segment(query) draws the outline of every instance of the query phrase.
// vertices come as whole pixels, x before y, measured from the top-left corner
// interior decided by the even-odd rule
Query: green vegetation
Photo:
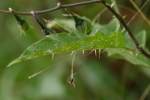
[[[11,2],[7,1],[1,1],[1,8],[12,7],[16,10],[10,9],[8,10],[9,15],[4,15],[5,11],[1,11],[0,22],[1,29],[0,34],[1,47],[0,52],[0,94],[0,99],[5,100],[150,100],[150,91],[149,87],[150,81],[150,75],[149,38],[150,27],[148,24],[148,10],[150,2],[141,2],[137,0],[134,2],[139,8],[137,12],[130,3],[124,0],[116,1],[108,1],[111,8],[106,9],[107,5],[97,2],[92,4],[90,0],[85,6],[79,6],[80,10],[71,6],[67,9],[66,5],[72,0],[61,1],[65,3],[58,4],[57,2],[56,12],[50,12],[43,14],[37,12],[33,12],[33,9],[45,9],[55,7],[57,1],[46,0],[43,2],[33,0],[29,1],[22,0],[18,0]],[[111,9],[113,9],[120,14],[115,15]],[[23,13],[18,11],[26,11],[24,10],[31,11]],[[28,7],[22,4],[28,4]],[[130,4],[129,8],[125,7]],[[141,7],[145,7],[144,11]],[[121,21],[123,19],[125,24]],[[141,8],[140,14],[138,13]],[[122,18],[121,20],[118,16]],[[85,3],[86,1],[81,3]]]

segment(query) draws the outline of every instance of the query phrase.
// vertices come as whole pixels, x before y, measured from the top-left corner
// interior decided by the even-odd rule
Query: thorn
[[[55,53],[51,50],[49,48],[48,53],[51,54],[51,59],[53,60],[55,56]]]
[[[94,53],[95,51],[95,56],[97,56],[97,50],[95,48]]]
[[[72,17],[72,15],[70,14],[61,14],[65,17]]]
[[[113,7],[115,4],[115,2],[114,2],[109,6]]]
[[[98,52],[99,56],[98,54],[98,59],[102,58],[101,57],[101,49],[99,49]]]
[[[82,50],[82,54],[84,55],[85,54],[85,50]]]
[[[70,55],[73,55],[74,53],[74,51],[72,51]]]
[[[28,79],[31,79],[42,73],[41,71],[36,73],[35,73],[29,76],[28,75]]]
[[[41,74],[47,70],[49,68],[46,68],[42,70],[33,74],[29,76],[28,75],[28,79],[31,79]]]

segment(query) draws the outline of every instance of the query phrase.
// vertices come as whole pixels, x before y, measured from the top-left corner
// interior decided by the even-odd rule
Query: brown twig
[[[141,10],[136,4],[133,0],[129,0],[134,7],[141,16],[146,23],[150,26],[150,22],[148,18],[145,16]],[[144,3],[148,3],[150,1],[148,0]]]
[[[100,0],[92,0],[88,1],[85,1],[76,3],[66,4],[56,3],[58,4],[54,7],[49,9],[41,10],[39,10],[35,11],[34,9],[34,13],[39,14],[37,15],[45,14],[56,11],[57,10],[64,8],[67,8],[81,6],[90,4],[94,4],[99,3],[102,1]],[[27,16],[31,15],[32,17],[32,15],[31,11],[25,11],[27,12],[23,11],[15,11],[14,9],[14,13],[20,15],[27,15]],[[8,10],[1,10],[0,8],[0,13],[9,14],[10,14],[12,13]]]
[[[138,10],[133,17],[127,22],[127,25],[131,25],[129,24],[138,16],[140,12]],[[142,11],[148,3],[149,1],[150,0],[146,0],[143,4],[139,9]]]

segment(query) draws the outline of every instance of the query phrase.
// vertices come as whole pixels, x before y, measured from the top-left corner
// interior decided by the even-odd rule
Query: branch
[[[140,12],[138,10],[133,17],[128,21],[127,25],[131,25],[130,24],[137,16]],[[148,4],[149,0],[146,0],[143,4],[139,9],[141,9],[141,11],[144,9],[147,4]]]
[[[54,7],[49,9],[41,10],[34,11],[34,13],[38,14],[39,15],[48,13],[53,12],[60,9],[64,8],[68,8],[80,6],[91,4],[101,3],[100,2],[102,1],[100,0],[93,0],[89,1],[85,1],[76,3],[66,4],[56,3],[58,4]],[[22,11],[15,11],[14,9],[14,13],[18,15],[23,15],[32,16],[32,15],[31,11],[26,11],[28,12]],[[0,8],[0,13],[9,14],[13,14],[8,10],[1,10]]]
[[[145,50],[143,49],[145,48],[142,48],[137,40],[134,36],[132,32],[123,19],[112,7],[105,2],[105,0],[92,0],[90,1],[85,1],[76,3],[66,4],[57,3],[57,5],[55,7],[48,9],[36,11],[33,12],[38,15],[39,15],[48,13],[53,12],[60,9],[75,7],[80,6],[91,4],[102,3],[111,13],[112,11],[112,15],[113,13],[116,17],[124,27],[128,33],[128,34],[131,38],[136,47],[139,51],[140,52],[148,58],[150,58],[150,53]],[[13,10],[13,14],[14,13],[18,15],[25,15],[29,16],[31,15],[32,17],[33,13],[31,11],[29,12],[25,12],[17,11]],[[0,10],[0,13],[8,14],[12,14],[12,12],[11,10]]]
[[[144,20],[150,27],[150,22],[148,18],[145,16],[141,10],[136,4],[133,0],[129,0],[134,7]],[[147,3],[150,1],[148,0],[147,0],[146,4]]]
[[[138,41],[134,36],[132,32],[129,27],[128,27],[126,23],[120,15],[109,5],[103,0],[102,3],[110,12],[113,12],[111,13],[115,15],[115,16],[120,22],[126,30],[128,33],[128,34],[132,40],[139,52],[141,52],[145,57],[150,58],[150,53],[146,51],[143,47],[141,47]]]

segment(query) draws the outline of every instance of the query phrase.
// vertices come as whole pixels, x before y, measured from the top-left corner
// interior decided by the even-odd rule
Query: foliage
[[[13,14],[13,17],[0,18],[1,24],[0,22],[1,27],[7,27],[0,31],[2,33],[9,33],[1,35],[0,40],[1,40],[0,59],[1,74],[0,79],[0,99],[5,100],[92,100],[110,100],[108,99],[117,100],[125,99],[130,100],[137,100],[142,95],[144,90],[149,83],[150,73],[150,59],[147,58],[136,49],[134,44],[131,39],[121,25],[116,17],[108,18],[110,17],[108,12],[103,12],[99,22],[91,20],[84,14],[91,15],[96,15],[100,5],[94,5],[94,7],[87,5],[89,6],[78,9],[68,8],[70,11],[66,17],[59,16],[65,13],[62,11],[41,16],[33,16],[33,19]],[[149,47],[149,26],[145,25],[140,15],[139,18],[135,19],[130,27],[140,44],[140,46],[144,48]],[[123,5],[127,4],[125,0],[116,1],[110,0],[106,0],[110,5],[115,2],[115,10],[123,12],[120,13],[126,13],[123,9],[119,8],[118,2]],[[70,67],[74,67],[73,79],[75,80],[76,88],[67,85],[68,76],[71,77]],[[38,8],[43,8],[46,4],[53,5],[54,1],[49,1],[47,0],[41,3],[33,0],[32,3],[35,3]],[[18,37],[22,31],[24,33],[23,37]],[[49,32],[49,35],[43,35],[44,31]],[[42,21],[42,23],[38,23],[36,17],[38,18],[38,21]],[[33,5],[29,5],[30,7],[32,10]],[[79,12],[79,14],[72,12],[71,11]],[[130,17],[131,16],[130,11],[128,11]],[[26,7],[18,7],[21,9]],[[18,24],[19,28],[15,26]],[[40,25],[38,27],[34,24]],[[24,1],[27,3],[30,1]],[[100,23],[104,21],[104,24]],[[6,66],[11,68],[5,68]],[[66,1],[61,0],[65,3]],[[18,2],[23,2],[21,1],[15,1]],[[40,26],[44,25],[44,27]]]
[[[73,50],[75,52],[77,51],[101,49],[110,48],[121,48],[125,47],[124,38],[122,33],[118,31],[119,32],[110,33],[113,32],[111,29],[109,33],[105,33],[105,31],[103,30],[108,30],[110,26],[108,25],[105,26],[107,27],[99,26],[100,27],[104,27],[99,31],[103,31],[104,33],[100,33],[98,30],[98,28],[95,29],[95,24],[92,25],[94,27],[90,34],[91,35],[82,35],[84,34],[79,32],[81,31],[76,30],[73,32],[73,30],[68,30],[68,31],[73,33],[56,33],[52,35],[46,36],[44,39],[40,40],[32,45],[26,49],[20,57],[8,65],[9,66],[13,65],[13,64],[31,59],[42,56],[47,55],[53,54],[70,52],[70,54]],[[62,26],[63,30],[68,29],[69,26],[68,25],[74,26],[76,25],[71,25],[71,23],[67,23],[66,25],[60,21],[62,23],[55,23]],[[110,24],[114,24],[114,21],[110,23]],[[92,33],[96,30],[98,32],[94,33]],[[118,23],[115,28],[117,28],[119,27],[117,27]],[[63,28],[63,25],[64,26],[66,27]],[[74,27],[70,28],[70,29],[74,29],[72,28]],[[63,21],[66,22],[68,21]]]
[[[17,63],[20,62],[33,59],[41,56],[57,54],[69,52],[85,51],[88,50],[105,49],[108,53],[109,55],[113,55],[117,54],[120,55],[130,62],[134,64],[141,65],[148,67],[149,67],[149,60],[147,59],[135,49],[133,48],[128,48],[128,45],[132,44],[131,43],[131,41],[125,44],[125,36],[121,31],[119,23],[117,19],[115,18],[109,23],[106,25],[101,25],[94,22],[92,23],[89,19],[75,15],[78,19],[73,20],[75,21],[64,19],[58,20],[60,19],[55,19],[54,22],[48,24],[50,25],[48,25],[53,31],[55,28],[55,31],[62,30],[62,32],[56,33],[51,33],[52,35],[47,36],[43,39],[38,41],[30,46],[22,53],[20,57],[19,57],[8,65],[8,67],[12,66],[12,65]],[[142,43],[140,43],[144,46],[146,40],[142,37],[145,36],[145,33],[142,33],[143,36],[140,36]],[[80,23],[82,19],[84,23],[77,24],[78,26],[75,25],[80,21]],[[87,33],[90,31],[86,29],[91,29],[91,33]],[[90,25],[92,27],[90,28],[85,28]],[[106,49],[107,48],[113,48],[111,49]],[[119,48],[117,49],[112,49],[114,48]],[[85,23],[89,23],[87,24],[83,24]],[[29,31],[24,30],[27,32]],[[118,49],[121,48],[123,49]]]

